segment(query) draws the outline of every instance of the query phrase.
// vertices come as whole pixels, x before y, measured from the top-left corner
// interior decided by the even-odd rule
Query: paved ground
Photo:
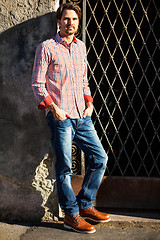
[[[66,239],[73,240],[82,239],[89,240],[87,239],[104,240],[149,240],[160,240],[160,213],[156,212],[116,212],[110,211],[112,221],[108,223],[98,224],[95,225],[96,229],[96,233],[90,234],[82,234],[67,230],[65,230],[63,226],[63,222],[59,221],[58,223],[43,223],[37,226],[20,224],[12,224],[0,222],[0,240],[68,240]]]

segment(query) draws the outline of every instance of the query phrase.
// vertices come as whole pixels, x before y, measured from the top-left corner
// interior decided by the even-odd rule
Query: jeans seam
[[[84,192],[84,197],[86,194],[86,192],[91,181],[91,180],[93,173],[92,171],[92,174],[91,174],[87,184],[86,187],[85,191]]]
[[[84,197],[86,194],[86,192],[91,181],[92,176],[94,173],[94,171],[93,171],[90,176],[90,177],[86,186],[86,190],[84,192]],[[89,151],[92,155],[95,163],[96,163],[95,157],[94,154],[93,155],[89,148],[87,144],[85,144],[85,145]],[[76,137],[80,139],[79,140],[83,142],[82,139],[78,136]]]

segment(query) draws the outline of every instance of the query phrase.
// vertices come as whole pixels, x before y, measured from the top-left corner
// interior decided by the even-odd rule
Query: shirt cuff
[[[85,103],[90,102],[91,102],[92,104],[93,100],[92,96],[88,95],[84,95],[84,97]]]
[[[53,101],[51,97],[48,95],[37,107],[38,109],[43,110],[47,108]]]

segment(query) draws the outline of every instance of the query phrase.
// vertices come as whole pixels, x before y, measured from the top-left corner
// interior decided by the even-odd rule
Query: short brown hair
[[[63,12],[65,9],[74,10],[78,16],[79,20],[81,19],[81,8],[77,5],[73,3],[65,3],[61,5],[60,6],[57,10],[56,16],[57,20],[61,20]]]

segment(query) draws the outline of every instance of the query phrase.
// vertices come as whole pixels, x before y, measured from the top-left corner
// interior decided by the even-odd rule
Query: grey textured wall
[[[0,93],[0,185],[0,220],[10,220],[37,221],[56,218],[58,208],[55,184],[54,163],[54,158],[51,151],[49,130],[45,118],[45,113],[36,109],[37,103],[32,91],[31,84],[31,80],[34,57],[37,45],[42,41],[53,36],[56,32],[56,25],[55,10],[57,9],[59,1],[49,0],[16,0],[0,0]]]

